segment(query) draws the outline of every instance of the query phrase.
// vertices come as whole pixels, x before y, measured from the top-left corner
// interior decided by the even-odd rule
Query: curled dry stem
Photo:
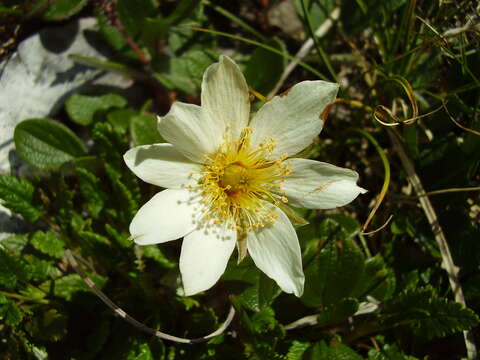
[[[234,317],[235,311],[232,305],[225,321],[218,329],[211,333],[202,337],[192,339],[177,337],[151,328],[138,321],[132,317],[110,300],[101,290],[97,288],[93,282],[83,271],[79,266],[77,262],[76,257],[81,261],[84,262],[82,258],[68,250],[64,251],[69,263],[95,295],[97,295],[109,308],[113,310],[115,314],[119,316],[127,322],[141,330],[156,337],[166,340],[178,343],[193,344],[207,341],[223,333],[228,328]]]

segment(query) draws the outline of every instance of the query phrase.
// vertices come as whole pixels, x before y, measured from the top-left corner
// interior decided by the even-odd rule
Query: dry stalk
[[[434,209],[415,170],[414,165],[407,155],[402,144],[399,136],[395,130],[391,128],[385,128],[388,134],[395,150],[399,156],[403,167],[405,169],[409,181],[413,187],[418,197],[421,206],[431,227],[440,251],[442,259],[442,268],[447,272],[450,286],[454,295],[455,301],[466,307],[465,299],[458,276],[459,268],[454,264],[448,244],[444,233],[441,227]],[[477,358],[477,350],[474,341],[472,331],[463,331],[467,351],[468,359],[473,360]]]
[[[235,312],[233,306],[231,306],[227,317],[224,323],[215,331],[203,337],[192,339],[176,337],[151,328],[138,321],[132,317],[110,300],[101,290],[97,288],[93,282],[82,270],[78,265],[75,256],[77,256],[80,261],[85,262],[82,258],[75,255],[68,249],[64,252],[69,263],[91,290],[94,293],[110,308],[114,311],[114,313],[132,325],[145,332],[159,338],[177,343],[192,344],[208,341],[208,340],[221,334],[226,330],[234,318]]]

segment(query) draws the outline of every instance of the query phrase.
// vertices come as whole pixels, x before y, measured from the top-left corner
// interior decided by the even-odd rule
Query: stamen
[[[283,154],[276,159],[271,160],[271,155],[275,149],[275,138],[268,138],[254,148],[251,144],[252,128],[244,128],[237,140],[231,140],[230,131],[227,131],[222,144],[216,153],[206,158],[205,164],[198,184],[190,187],[200,190],[202,196],[203,216],[203,220],[213,220],[213,224],[229,223],[233,229],[244,232],[262,228],[269,224],[275,223],[277,216],[272,210],[271,206],[266,205],[264,201],[275,204],[289,202],[281,191],[281,184],[291,171],[285,161],[287,155]]]

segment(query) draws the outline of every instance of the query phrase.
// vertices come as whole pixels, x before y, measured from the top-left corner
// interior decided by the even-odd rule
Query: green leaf
[[[62,298],[68,301],[70,301],[76,292],[81,291],[90,291],[90,289],[85,283],[79,275],[75,274],[70,274],[58,279],[54,281],[54,292],[55,296]],[[89,277],[95,284],[99,288],[103,287],[107,280],[107,279],[97,274],[90,274]]]
[[[132,349],[130,351],[126,359],[129,360],[154,360],[154,357],[152,353],[148,344],[149,343],[142,343],[144,344],[139,344]]]
[[[28,266],[29,274],[31,280],[41,282],[46,280],[54,275],[59,270],[53,266],[52,262],[40,259],[37,257],[29,254],[24,256],[24,260],[28,262]]]
[[[294,340],[288,351],[286,355],[286,359],[289,360],[302,360],[304,352],[310,347],[310,343],[305,342],[301,342]]]
[[[21,259],[13,256],[8,253],[4,249],[0,248],[0,284],[10,289],[14,289],[19,281],[28,281],[30,273],[27,264]]]
[[[357,300],[352,298],[347,298],[340,300],[337,304],[332,304],[322,309],[318,317],[318,325],[321,326],[331,325],[340,323],[344,321],[349,317],[353,315],[358,309],[359,304]]]
[[[371,349],[368,353],[368,360],[418,360],[418,358],[411,356],[406,355],[401,351],[400,351],[396,345],[385,344],[381,350]]]
[[[396,286],[396,278],[393,270],[386,266],[383,259],[379,256],[376,256],[365,260],[365,269],[356,286],[353,290],[351,295],[357,297],[369,295],[380,301],[388,300],[394,293]]]
[[[5,237],[0,239],[0,247],[3,247],[12,252],[16,254],[20,254],[29,241],[28,237],[22,234],[17,234],[19,235],[13,235]]]
[[[87,151],[85,146],[81,140],[69,129],[64,125],[50,119],[30,119],[22,122],[17,125],[14,132],[14,139],[17,152],[21,159],[30,165],[40,169],[45,169],[54,168],[77,157],[85,155]]]
[[[305,282],[305,290],[302,300],[306,305],[314,307],[323,306],[336,303],[342,299],[349,296],[362,277],[364,270],[364,258],[363,254],[351,237],[350,231],[334,218],[331,217],[324,220],[320,225],[320,230],[321,234],[329,238],[328,242],[321,250],[317,257],[311,261],[305,270],[306,281]]]
[[[331,343],[328,345],[323,341],[315,344],[311,351],[309,359],[314,360],[362,360],[364,359],[353,350],[347,346],[339,343]]]
[[[56,0],[49,3],[50,5],[47,11],[43,15],[44,20],[56,20],[54,21],[64,20],[78,13],[88,2],[88,0]]]
[[[267,50],[258,46],[251,56],[244,72],[245,77],[250,87],[256,91],[266,96],[273,88],[280,77],[286,64],[286,60],[284,57]],[[286,51],[285,46],[281,40],[277,38],[273,38],[264,44],[284,52]]]
[[[23,315],[20,309],[16,304],[16,303],[12,301],[8,301],[6,304],[0,305],[0,318],[3,318],[4,323],[9,326],[13,326],[17,325],[22,321],[23,317]]]
[[[117,0],[117,10],[119,18],[122,24],[125,29],[131,36],[135,36],[139,34],[142,29],[142,27],[145,22],[147,17],[150,17],[155,14],[155,9],[154,2],[150,0]]]
[[[33,235],[31,239],[31,243],[33,247],[43,253],[51,256],[55,258],[60,258],[63,256],[64,248],[64,241],[51,232],[36,231]]]
[[[172,268],[176,266],[176,264],[165,257],[165,256],[161,251],[159,247],[155,245],[151,245],[147,246],[143,246],[139,247],[139,251],[141,251],[143,256],[151,259],[158,263],[161,267],[166,268]]]
[[[115,131],[121,134],[125,134],[129,127],[132,119],[134,116],[138,115],[138,112],[132,109],[116,109],[111,111],[107,115],[107,119],[110,123]]]
[[[17,213],[23,216],[28,222],[35,222],[39,217],[43,209],[38,205],[33,205],[35,189],[29,181],[12,176],[6,175],[0,175],[0,199],[3,200],[3,206],[11,210],[13,213]]]
[[[116,62],[98,59],[93,57],[83,56],[75,54],[72,54],[68,56],[77,63],[103,70],[111,71],[137,79],[146,79],[146,75],[140,71],[131,68],[124,64]]]
[[[127,45],[127,42],[118,29],[114,26],[110,24],[107,15],[103,14],[104,13],[97,12],[97,18],[100,32],[108,43],[114,50],[119,51]]]
[[[79,181],[80,191],[84,199],[86,205],[89,211],[93,217],[97,217],[99,215],[105,204],[107,197],[106,193],[101,190],[101,180],[92,173],[87,170],[83,168],[76,168],[76,174]]]
[[[237,297],[248,309],[255,311],[260,311],[262,308],[270,306],[274,299],[281,294],[281,290],[278,286],[275,281],[271,279],[261,272],[256,269],[252,269],[254,270],[251,275],[248,275],[250,282],[254,283]]]
[[[389,326],[407,326],[417,336],[426,338],[427,340],[438,337],[443,337],[463,330],[467,330],[479,324],[479,318],[472,310],[464,307],[459,303],[438,296],[431,286],[425,287],[403,292],[390,301],[384,304],[383,322]]]
[[[116,94],[107,94],[100,96],[90,96],[77,94],[73,94],[66,102],[66,110],[72,121],[85,126],[93,122],[95,114],[99,111],[104,111],[114,107],[121,108],[127,105],[127,101],[122,97]]]
[[[153,144],[166,142],[161,136],[158,130],[157,125],[157,119],[154,115],[142,114],[132,117],[130,125],[130,131],[132,138],[133,142],[135,146]]]
[[[139,206],[138,202],[139,198],[136,193],[136,189],[131,187],[126,186],[124,182],[121,181],[121,177],[119,172],[113,168],[110,164],[105,164],[105,169],[108,177],[113,187],[116,194],[116,199],[120,207],[126,218],[131,219],[135,214]]]
[[[26,328],[30,335],[37,340],[46,341],[51,341],[56,342],[62,339],[67,334],[67,326],[68,320],[66,315],[58,312],[56,309],[47,309],[43,308],[36,312],[32,320],[26,324]]]
[[[173,90],[179,90],[191,95],[195,94],[200,87],[200,82],[202,78],[202,75],[206,68],[213,62],[214,58],[202,50],[191,50],[179,56],[171,57],[161,59],[160,63],[162,66],[155,75],[157,79],[166,87]]]
[[[294,6],[297,13],[300,18],[305,22],[304,15],[304,10],[303,12],[301,1],[305,2],[308,14],[310,18],[314,32],[326,19],[328,19],[336,4],[335,0],[314,1],[310,0],[294,0]]]

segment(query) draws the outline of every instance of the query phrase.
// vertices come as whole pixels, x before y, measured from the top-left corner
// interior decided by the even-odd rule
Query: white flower
[[[284,210],[288,212],[286,204],[313,209],[329,209],[347,204],[365,190],[355,185],[359,175],[351,170],[337,167],[326,163],[293,157],[311,143],[313,138],[321,131],[324,122],[319,118],[326,106],[334,101],[339,85],[322,81],[304,81],[291,88],[287,95],[276,97],[269,101],[250,119],[250,104],[248,87],[242,73],[230,58],[221,55],[219,62],[212,65],[204,72],[200,106],[175,101],[167,115],[159,119],[158,128],[161,134],[169,143],[140,146],[129,150],[124,156],[125,163],[142,180],[167,189],[158,193],[140,209],[130,224],[130,232],[135,242],[140,245],[157,244],[184,237],[181,250],[180,267],[185,294],[192,295],[212,287],[224,272],[228,261],[237,244],[240,260],[248,252],[254,262],[266,275],[275,280],[283,291],[302,296],[304,284],[300,247],[296,233]]]

